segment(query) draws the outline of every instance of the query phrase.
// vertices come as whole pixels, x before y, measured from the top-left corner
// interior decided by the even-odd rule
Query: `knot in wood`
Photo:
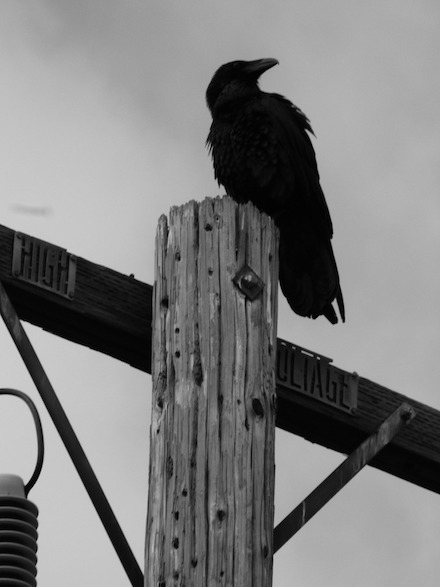
[[[260,400],[256,398],[255,397],[252,401],[252,407],[254,412],[257,417],[263,417],[264,415],[264,409],[262,404]]]

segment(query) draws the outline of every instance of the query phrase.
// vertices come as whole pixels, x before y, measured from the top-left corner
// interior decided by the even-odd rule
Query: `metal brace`
[[[302,502],[281,522],[274,528],[274,554],[299,530],[333,497],[382,449],[415,417],[416,412],[408,403],[402,403],[379,427],[374,434],[370,436]]]

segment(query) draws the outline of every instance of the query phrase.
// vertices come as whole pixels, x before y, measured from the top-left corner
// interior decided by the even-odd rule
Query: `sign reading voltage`
[[[296,391],[333,406],[338,409],[352,414],[356,409],[357,403],[358,377],[356,373],[349,373],[336,368],[331,364],[332,360],[278,338],[276,373],[277,385]]]
[[[12,273],[14,277],[69,299],[73,298],[74,294],[76,271],[76,258],[63,249],[46,242],[24,234],[15,232],[14,237],[12,268]]]

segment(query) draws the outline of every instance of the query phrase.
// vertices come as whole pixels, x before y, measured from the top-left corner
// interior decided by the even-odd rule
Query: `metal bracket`
[[[412,420],[416,414],[415,410],[407,403],[402,403],[379,427],[376,432],[371,435],[301,503],[281,522],[274,528],[274,553],[278,550],[299,530],[333,497],[383,448],[400,432],[402,428]]]
[[[237,273],[232,280],[234,284],[250,301],[254,301],[261,293],[264,287],[264,282],[255,272],[252,268],[245,264]]]

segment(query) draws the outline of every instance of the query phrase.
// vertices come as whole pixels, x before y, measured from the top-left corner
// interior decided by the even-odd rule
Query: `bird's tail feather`
[[[297,245],[290,235],[285,239],[281,233],[280,248],[280,270],[279,277],[281,289],[293,311],[299,315],[314,318],[323,315],[334,325],[339,321],[332,303],[335,299],[337,304],[342,321],[345,322],[345,311],[342,293],[340,286],[338,272],[331,244],[324,243],[311,255],[298,255]],[[295,262],[297,257],[302,263]],[[303,262],[306,257],[307,262]]]

